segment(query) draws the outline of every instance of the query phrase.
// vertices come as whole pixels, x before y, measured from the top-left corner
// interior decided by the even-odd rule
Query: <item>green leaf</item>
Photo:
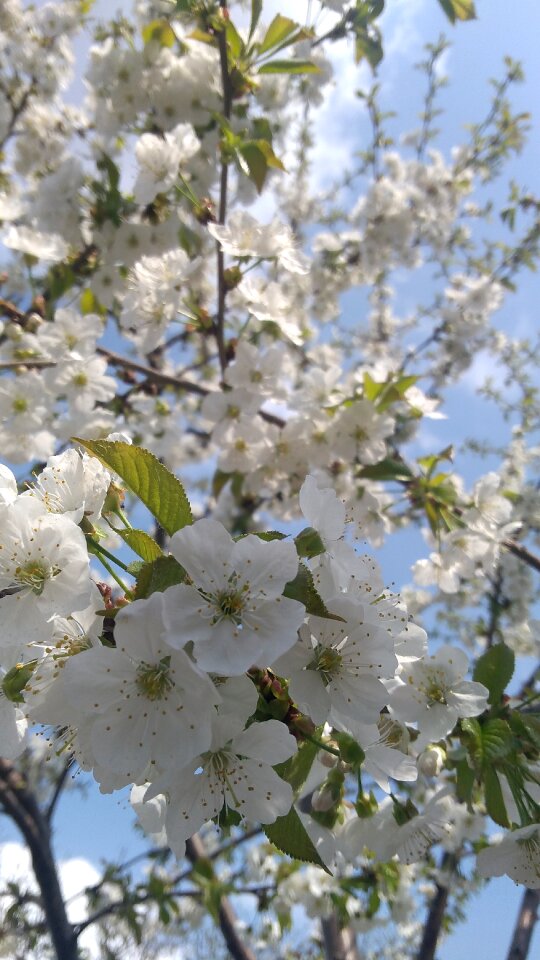
[[[476,19],[476,13],[473,0],[438,0],[446,15],[452,24],[456,24],[456,20],[466,21]]]
[[[176,40],[174,32],[168,22],[163,19],[158,19],[146,24],[142,29],[142,37],[145,45],[152,41],[156,42],[161,46],[172,47]]]
[[[249,32],[248,39],[250,40],[254,33],[258,24],[262,10],[263,0],[251,0],[251,15]]]
[[[342,621],[342,618],[329,612],[314,585],[312,574],[305,565],[301,563],[296,577],[286,585],[283,594],[286,597],[297,600],[305,605],[307,613],[324,618]]]
[[[284,73],[294,75],[319,73],[320,69],[317,65],[310,61],[305,60],[285,59],[276,59],[264,64],[259,68],[258,73],[262,75],[271,74],[280,74]]]
[[[150,563],[146,563],[141,570],[137,578],[134,593],[134,599],[145,599],[155,592],[163,592],[169,587],[183,582],[187,573],[173,556],[162,556]]]
[[[527,731],[528,736],[536,748],[536,749],[540,751],[540,716],[534,714],[518,713],[518,711],[513,711],[511,715],[511,721],[517,715]]]
[[[463,718],[461,722],[461,728],[467,735],[466,745],[470,756],[478,773],[482,776],[486,769],[509,755],[515,748],[515,738],[507,721],[500,718],[493,718],[482,724],[475,718]]]
[[[487,767],[483,774],[484,784],[484,793],[487,812],[494,821],[501,826],[508,828],[510,824],[504,801],[500,782],[495,769],[491,767]]]
[[[482,757],[484,766],[489,766],[498,760],[508,755],[514,748],[514,738],[511,730],[506,720],[498,718],[494,718],[487,721],[481,728]]]
[[[262,191],[268,172],[268,164],[265,155],[254,142],[246,142],[239,147],[237,153],[240,167],[256,186],[259,193]]]
[[[245,141],[238,146],[237,151],[238,162],[243,171],[255,184],[259,193],[262,191],[268,172],[269,168],[274,168],[284,170],[283,164],[274,153],[271,145],[266,139]]]
[[[456,764],[456,790],[458,799],[463,802],[470,804],[472,799],[472,795],[475,779],[475,774],[465,758]]]
[[[38,661],[36,659],[23,664],[17,664],[5,674],[0,685],[0,689],[5,697],[10,701],[14,703],[20,703],[24,702],[23,691],[26,685],[31,678]]]
[[[482,729],[476,717],[464,717],[461,721],[461,728],[470,737],[471,737],[474,743],[480,743],[482,735]]]
[[[293,806],[287,815],[278,818],[273,824],[262,825],[266,836],[279,851],[292,858],[304,862],[313,863],[321,867],[331,875],[330,871],[321,859],[317,851]]]
[[[99,312],[99,304],[92,290],[87,288],[81,292],[80,299],[80,308],[83,315]]]
[[[495,705],[499,703],[504,690],[513,676],[515,665],[515,654],[505,643],[497,643],[484,653],[478,660],[474,668],[473,679],[483,684],[490,692],[488,703]]]
[[[259,46],[258,50],[259,54],[266,52],[277,46],[282,44],[292,36],[297,30],[299,25],[291,19],[278,14],[274,18],[270,24],[262,41]]]
[[[414,475],[408,466],[400,461],[394,460],[389,457],[376,464],[362,467],[359,473],[360,477],[377,480],[390,480],[405,481],[413,479]]]
[[[288,760],[278,765],[274,768],[280,777],[288,782],[297,796],[307,779],[319,749],[317,745],[310,741],[305,741],[298,749],[295,755]]]
[[[294,540],[299,557],[303,557],[312,558],[325,552],[325,546],[318,532],[313,527],[306,527],[296,536]]]
[[[86,440],[79,438],[72,438],[91,454],[97,457],[107,467],[117,473],[131,491],[145,504],[167,534],[171,535],[183,527],[192,523],[191,509],[182,484],[155,456],[145,449],[124,442],[100,440]]]
[[[120,528],[115,531],[130,548],[142,558],[145,562],[151,562],[164,555],[162,550],[151,536],[144,531],[135,529],[124,529]]]
[[[360,63],[362,59],[367,59],[372,69],[376,68],[383,58],[383,52],[381,40],[379,36],[372,36],[366,31],[362,30],[357,32],[355,40],[355,63]]]
[[[275,540],[281,540],[286,539],[287,535],[282,533],[278,531],[264,531],[262,532],[254,532],[254,534],[262,540],[268,542]]]
[[[245,49],[244,43],[233,22],[229,19],[227,22],[225,30],[226,38],[230,50],[234,58],[237,59],[242,55]]]

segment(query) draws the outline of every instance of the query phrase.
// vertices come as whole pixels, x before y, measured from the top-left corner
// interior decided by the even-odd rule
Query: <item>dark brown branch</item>
[[[0,314],[6,316],[10,319],[19,322],[24,321],[26,316],[25,312],[20,310],[17,306],[10,301],[2,298],[0,298]]]
[[[73,757],[70,757],[66,763],[57,779],[52,795],[46,810],[45,815],[47,822],[51,824],[56,808],[67,780],[73,768]]]
[[[80,960],[74,930],[68,920],[51,846],[51,838],[49,826],[32,793],[28,790],[25,780],[10,762],[0,758],[0,801],[6,813],[13,819],[23,836],[29,848],[32,858],[34,872],[41,894],[41,900],[49,931],[58,960]]]
[[[456,860],[454,854],[444,853],[440,865],[440,871],[448,871],[448,885],[436,884],[435,893],[430,904],[423,931],[422,941],[417,955],[416,960],[434,960],[448,901],[450,876],[456,864]]]
[[[214,388],[192,381],[166,374],[140,363],[130,360],[103,347],[97,347],[97,353],[106,358],[112,366],[120,366],[127,370],[140,373],[146,377],[148,381],[164,386],[168,386],[204,397],[214,392],[219,392]],[[267,422],[282,428],[286,422],[280,417],[265,411],[259,411],[259,416]]]
[[[244,942],[240,936],[237,916],[228,898],[224,896],[220,900],[219,915],[219,924],[227,947],[234,960],[256,960],[255,954]],[[205,847],[201,837],[196,834],[186,843],[186,855],[192,864],[201,859],[208,858]]]
[[[224,255],[219,239],[216,243],[217,267],[218,299],[217,314],[215,324],[215,333],[219,355],[221,370],[223,374],[227,365],[225,338],[225,303],[226,293]],[[218,35],[218,46],[220,59],[223,105],[223,114],[226,120],[230,120],[232,108],[232,91],[229,72],[226,32],[223,28]],[[228,163],[222,154],[220,177],[220,192],[218,216],[218,223],[222,225],[225,223],[227,208],[228,176]],[[219,2],[225,26],[228,15],[227,2]]]
[[[525,547],[521,544],[515,541],[509,539],[503,540],[503,546],[511,552],[515,556],[523,561],[538,572],[540,572],[540,558],[533,554]]]
[[[97,347],[96,352],[107,359],[112,366],[120,366],[127,370],[139,373],[145,376],[149,381],[162,386],[169,386],[204,397],[214,391],[210,388],[192,381],[166,374],[149,366],[130,360],[103,347]]]
[[[507,958],[507,960],[526,960],[531,942],[534,929],[537,918],[537,913],[540,902],[540,889],[528,889],[524,891],[521,903]]]

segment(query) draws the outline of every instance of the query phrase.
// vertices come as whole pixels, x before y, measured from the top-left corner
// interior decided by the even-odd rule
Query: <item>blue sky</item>
[[[539,193],[540,152],[539,121],[540,61],[537,42],[540,35],[540,5],[532,0],[510,3],[506,0],[476,0],[478,21],[451,28],[435,0],[388,0],[384,23],[386,56],[381,73],[383,105],[399,114],[394,126],[395,133],[415,127],[423,83],[411,66],[421,58],[423,43],[435,40],[443,30],[454,44],[445,58],[445,69],[452,83],[440,95],[445,114],[440,123],[443,130],[441,145],[446,153],[461,139],[462,127],[483,117],[489,105],[489,77],[501,75],[504,54],[522,60],[527,80],[511,94],[515,109],[533,111],[533,127],[524,153],[512,161],[497,188],[500,198],[506,195],[505,183],[512,177]],[[76,791],[67,795],[60,808],[56,845],[59,857],[85,856],[92,860],[130,857],[144,846],[131,830],[132,815],[126,796],[103,797],[89,785],[87,798],[81,798]],[[474,900],[467,919],[439,948],[436,960],[491,960],[505,958],[522,890],[505,877],[491,882]],[[339,84],[323,117],[327,149],[319,151],[320,179],[325,181],[327,169],[335,168],[335,156],[360,147],[368,130],[353,89],[370,81],[366,70],[353,67],[351,50],[340,62]],[[449,392],[446,410],[450,419],[436,427],[443,444],[469,433],[500,429],[500,421],[489,404],[474,397],[473,389],[486,359],[480,357],[461,385]],[[501,324],[526,331],[537,326],[538,283],[534,273],[520,276],[519,293],[511,298],[501,313]],[[407,581],[404,552],[385,551],[383,563],[386,578],[402,583]],[[81,41],[77,46],[77,78],[69,93],[74,102],[80,101],[84,90],[80,77],[88,45]],[[98,0],[94,9],[98,15],[109,16],[117,9],[125,10],[130,4]],[[486,468],[469,460],[461,460],[458,465],[470,479]],[[412,560],[419,556],[423,541],[417,537],[408,541],[405,550]],[[15,835],[4,819],[0,819],[0,842]],[[540,944],[538,929],[529,957]],[[351,122],[351,104],[357,112],[357,124]],[[294,4],[285,11],[292,15]]]

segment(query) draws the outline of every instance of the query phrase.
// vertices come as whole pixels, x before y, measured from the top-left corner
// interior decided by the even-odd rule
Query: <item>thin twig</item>
[[[67,780],[72,770],[74,763],[74,759],[72,755],[64,766],[62,771],[56,782],[54,790],[51,798],[45,812],[45,816],[48,823],[50,824],[54,815],[58,803]]]
[[[223,375],[227,365],[227,361],[225,341],[225,303],[226,293],[224,255],[220,242],[216,240],[218,299],[218,306],[215,324],[215,334],[218,348],[221,370]],[[224,27],[218,34],[218,44],[220,60],[223,104],[223,114],[226,120],[230,120],[232,108],[232,91],[229,72],[226,32]],[[220,177],[220,192],[218,216],[218,224],[225,224],[227,208],[228,176],[228,163],[222,154]],[[219,2],[225,25],[228,11],[226,2]]]
[[[251,949],[242,939],[240,935],[238,918],[228,898],[224,896],[220,899],[219,914],[219,924],[228,949],[234,960],[256,960],[255,955]],[[206,848],[200,836],[196,833],[186,844],[186,856],[193,863],[207,857]]]

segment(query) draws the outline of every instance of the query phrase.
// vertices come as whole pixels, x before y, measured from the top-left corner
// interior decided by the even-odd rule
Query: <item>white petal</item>
[[[187,572],[196,585],[212,593],[226,586],[232,569],[229,561],[234,542],[221,523],[210,519],[202,519],[189,526],[184,527],[173,535],[170,542],[170,551]]]
[[[277,720],[272,719],[265,722],[253,724],[234,738],[231,747],[238,755],[262,761],[273,766],[290,758],[297,751],[297,744],[295,739],[288,730],[285,724]]]

